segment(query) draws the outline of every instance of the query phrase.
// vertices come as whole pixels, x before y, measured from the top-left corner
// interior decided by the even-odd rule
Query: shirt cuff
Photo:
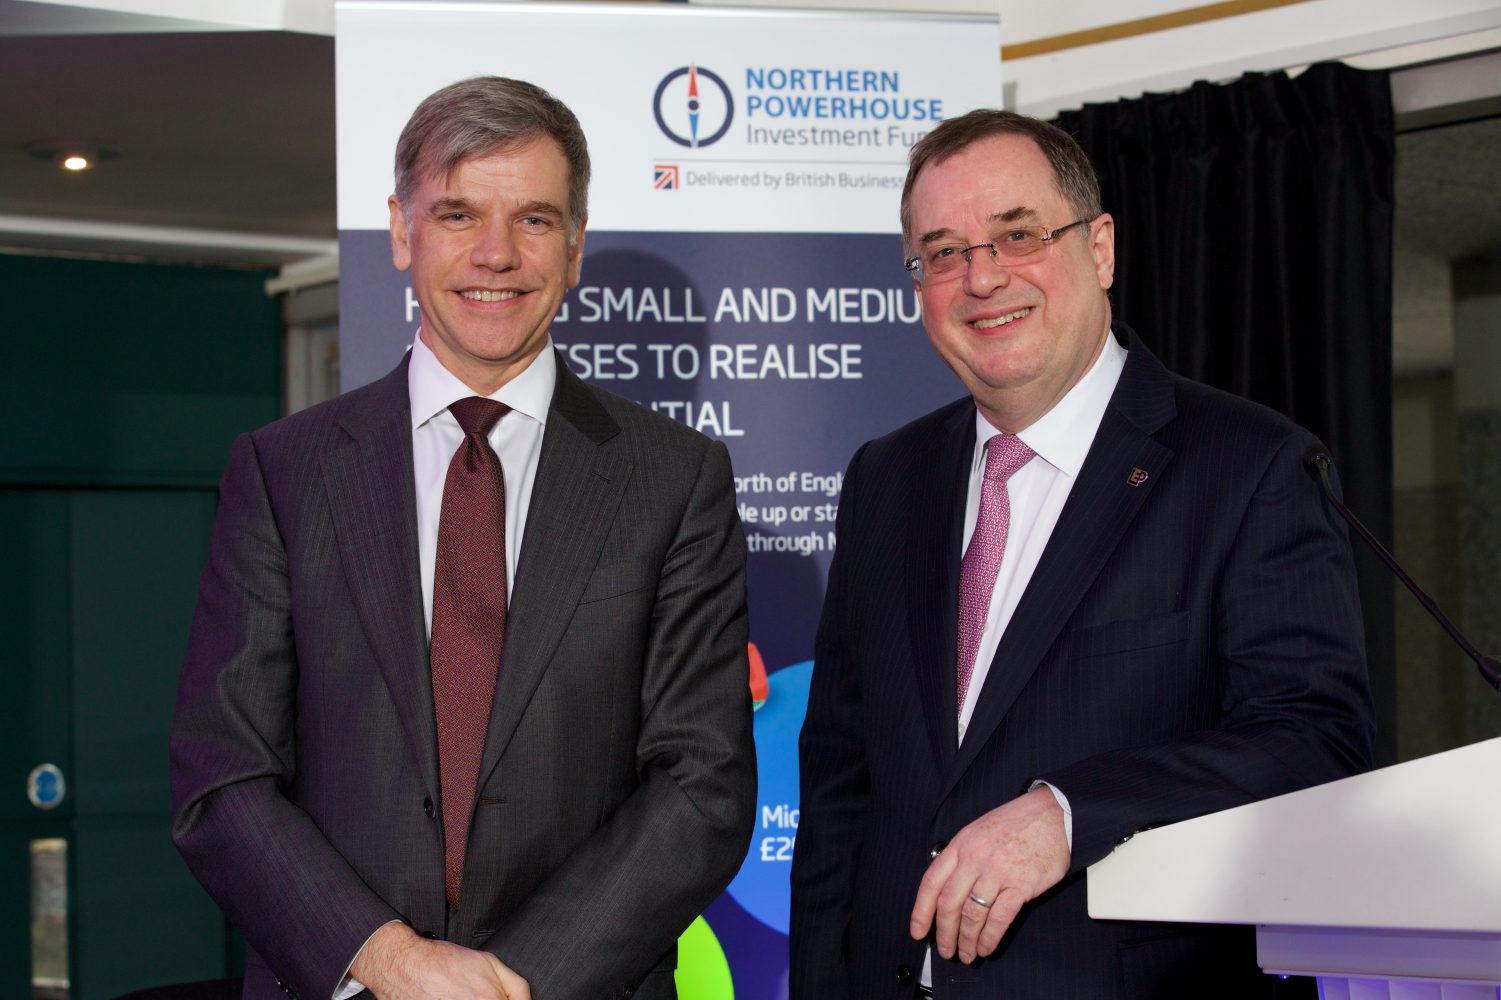
[[[341,983],[332,1000],[347,1000],[366,989],[359,981],[346,974]]]
[[[376,931],[372,931],[372,933],[357,951],[346,968],[345,973],[341,979],[331,1000],[348,1000],[366,989],[364,985],[350,975],[349,971]],[[399,923],[403,922],[394,920],[387,923]],[[377,932],[381,928],[377,927]]]
[[[1072,850],[1073,827],[1072,822],[1072,812],[1067,798],[1061,790],[1049,783],[1040,779],[1034,781],[1028,791],[1044,786],[1052,794],[1063,813],[1064,826],[1067,845],[1071,854]]]

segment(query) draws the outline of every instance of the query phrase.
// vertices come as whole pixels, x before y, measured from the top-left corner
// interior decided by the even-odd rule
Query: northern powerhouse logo
[[[734,118],[734,98],[728,86],[720,76],[707,68],[691,63],[667,73],[657,86],[653,100],[653,109],[656,122],[663,134],[677,144],[693,149],[703,148],[717,142],[727,134]]]

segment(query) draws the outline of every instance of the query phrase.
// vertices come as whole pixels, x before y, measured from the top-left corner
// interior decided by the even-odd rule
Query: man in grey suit
[[[409,356],[384,379],[239,438],[231,454],[183,671],[171,743],[174,839],[191,869],[247,939],[246,997],[453,997],[547,999],[674,996],[675,938],[733,876],[749,840],[755,781],[747,683],[744,548],[726,449],[682,426],[579,381],[550,347],[549,328],[566,291],[580,280],[590,161],[576,117],[548,93],[523,82],[483,76],[445,87],[420,104],[401,135],[390,214],[394,264],[410,273],[423,320]]]
[[[930,342],[968,390],[963,398],[863,446],[848,466],[801,745],[801,815],[792,874],[791,1000],[1033,999],[1090,1000],[1261,996],[1278,987],[1257,969],[1250,929],[1090,920],[1084,870],[1134,832],[1344,776],[1369,766],[1373,725],[1352,559],[1343,528],[1302,466],[1313,436],[1272,411],[1171,374],[1111,311],[1115,229],[1084,151],[1057,127],[1007,111],[977,111],[942,123],[913,147],[902,203],[903,235]]]

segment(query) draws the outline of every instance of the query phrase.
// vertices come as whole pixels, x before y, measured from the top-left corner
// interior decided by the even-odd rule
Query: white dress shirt
[[[1009,479],[1010,519],[1006,546],[993,590],[969,688],[959,716],[959,736],[961,743],[1001,638],[1037,566],[1097,432],[1124,365],[1127,351],[1107,332],[1104,349],[1088,371],[1053,408],[1017,435],[1036,454]],[[1000,432],[976,410],[976,440],[969,479],[964,534],[966,551],[977,521],[987,442]]]
[[[412,425],[414,474],[420,574],[427,633],[430,640],[437,541],[443,491],[450,462],[465,438],[461,427],[447,407],[456,400],[478,395],[442,365],[418,334],[412,346],[408,372],[408,386]],[[489,432],[488,441],[500,459],[504,477],[507,600],[512,593],[547,416],[556,383],[556,358],[550,341],[530,365],[488,397],[512,408]],[[365,988],[347,971],[332,1000],[346,1000]]]
[[[1003,634],[1037,566],[1094,439],[1125,364],[1127,350],[1107,330],[1104,348],[1094,364],[1052,409],[1016,435],[1036,454],[1009,479],[1010,517],[1006,546],[992,593],[968,691],[958,719],[958,736],[961,744]],[[1001,433],[976,409],[976,443],[971,464],[965,514],[965,550],[977,524],[987,441]],[[1051,784],[1037,782],[1051,791],[1064,813],[1065,836],[1072,849],[1072,814],[1065,794]],[[931,987],[931,948],[926,955],[920,982]]]
[[[464,437],[456,418],[446,409],[451,403],[477,394],[444,367],[419,336],[414,342],[407,376],[411,406],[419,561],[425,618],[430,636],[437,541],[443,491],[448,468]],[[488,397],[512,408],[491,430],[487,438],[500,459],[504,475],[507,596],[512,592],[549,407],[556,382],[556,357],[549,345],[521,372]]]

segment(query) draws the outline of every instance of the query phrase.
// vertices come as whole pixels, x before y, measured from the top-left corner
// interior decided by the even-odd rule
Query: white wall
[[[288,31],[333,35],[333,0],[0,0],[0,18],[5,34],[97,34],[196,31]]]
[[[1273,71],[1329,59],[1390,66],[1473,51],[1496,45],[1501,25],[1501,5],[1491,0],[1431,0],[1420,4],[1405,0],[1308,0],[1298,3],[1003,62],[1006,106],[1045,117],[1095,101],[1104,101],[1184,88],[1199,79],[1227,80],[1252,70]],[[1002,47],[1032,32],[1085,31],[1087,20],[1099,20],[1093,27],[1120,23],[1126,9],[1170,6],[1145,0],[1107,3],[1095,0],[1073,4],[1031,4],[1016,0],[1002,0]],[[1014,5],[1018,24],[1007,23],[1006,11]]]

